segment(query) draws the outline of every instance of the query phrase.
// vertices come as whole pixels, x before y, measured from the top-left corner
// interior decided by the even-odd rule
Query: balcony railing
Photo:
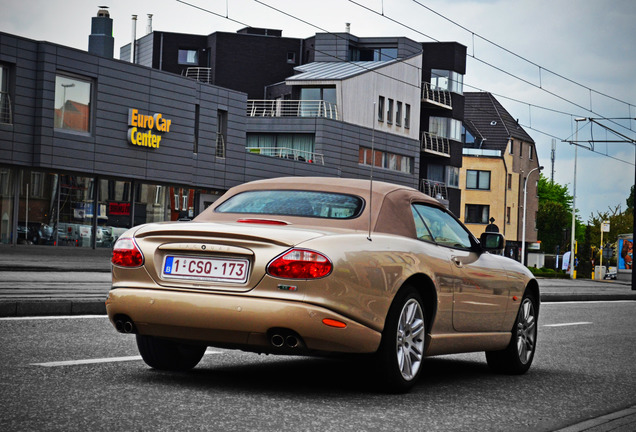
[[[276,157],[310,163],[315,163],[324,165],[324,159],[323,154],[295,149],[284,147],[246,147],[247,152],[254,154],[258,154],[272,157]]]
[[[201,82],[208,83],[212,83],[212,79],[211,68],[197,67],[192,67],[186,69],[183,74],[184,75],[189,78],[191,78]]]
[[[10,96],[7,92],[0,92],[0,123],[9,124],[13,124],[12,117],[12,108]]]
[[[421,179],[420,188],[421,192],[439,200],[448,200],[448,195],[446,183],[427,179]]]
[[[445,108],[452,109],[452,101],[451,94],[448,90],[444,90],[433,88],[430,83],[424,83],[422,91],[422,101]]]
[[[247,100],[247,115],[250,117],[319,117],[339,120],[339,115],[337,105],[323,100],[284,100],[279,99],[275,100]]]
[[[421,139],[421,151],[427,152],[446,157],[450,157],[450,140],[446,138],[427,132],[422,132]]]

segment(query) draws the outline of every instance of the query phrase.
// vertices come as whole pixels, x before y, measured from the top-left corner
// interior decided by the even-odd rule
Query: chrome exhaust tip
[[[274,334],[271,338],[271,343],[274,347],[279,348],[283,346],[285,342],[285,340],[282,335],[278,334]]]

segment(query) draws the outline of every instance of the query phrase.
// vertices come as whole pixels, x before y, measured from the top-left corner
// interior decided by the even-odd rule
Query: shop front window
[[[13,176],[14,170],[10,168],[0,167],[0,242],[6,244],[11,243],[12,237],[14,196],[13,187]]]

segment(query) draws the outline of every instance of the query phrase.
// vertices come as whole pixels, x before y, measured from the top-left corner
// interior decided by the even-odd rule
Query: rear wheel
[[[425,317],[421,297],[414,288],[408,287],[399,293],[390,308],[383,333],[380,348],[377,354],[385,386],[390,392],[403,392],[409,390],[415,383],[421,372],[421,365],[424,353],[425,333]]]
[[[486,356],[487,362],[490,368],[498,372],[510,374],[524,374],[530,367],[535,353],[537,336],[537,301],[532,294],[526,293],[523,297],[515,323],[513,327],[511,340],[506,350],[486,352]]]
[[[136,334],[136,340],[139,351],[145,363],[155,369],[171,371],[185,371],[194,368],[199,362],[203,356],[207,347],[205,346],[183,344],[150,336]]]

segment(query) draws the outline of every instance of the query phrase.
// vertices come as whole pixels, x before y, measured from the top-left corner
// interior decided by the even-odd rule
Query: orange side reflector
[[[343,322],[332,319],[326,318],[321,321],[325,324],[325,325],[337,328],[346,328],[347,324]]]
[[[513,296],[513,301],[517,301],[518,299],[518,297],[517,296]]]

